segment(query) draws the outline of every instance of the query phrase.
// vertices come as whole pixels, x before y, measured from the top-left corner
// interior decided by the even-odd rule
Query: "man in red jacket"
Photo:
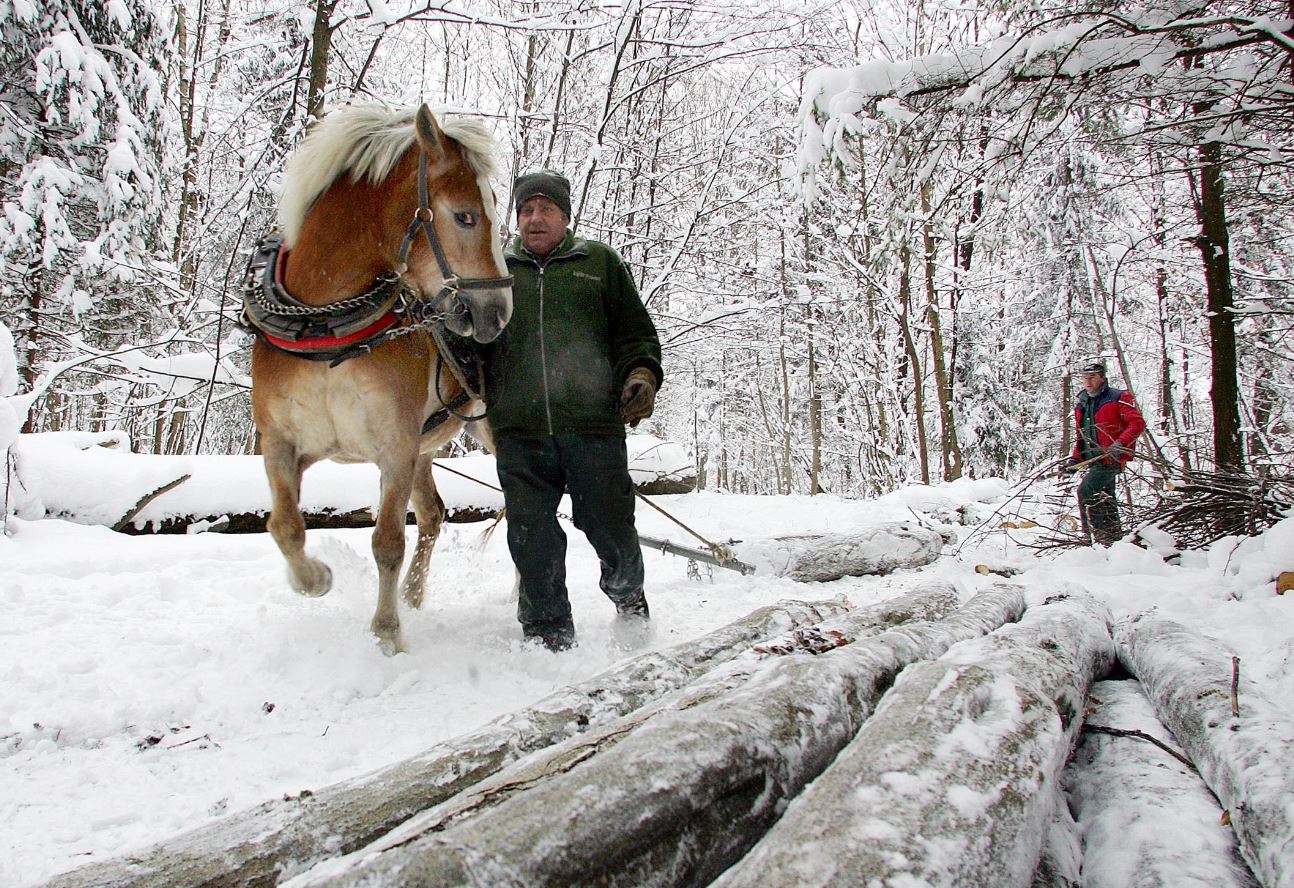
[[[1111,388],[1108,384],[1105,363],[1096,362],[1081,368],[1084,387],[1075,404],[1077,439],[1065,471],[1073,472],[1084,464],[1090,465],[1078,487],[1078,502],[1084,531],[1093,542],[1104,545],[1112,544],[1122,537],[1122,528],[1117,506],[1116,481],[1124,466],[1133,457],[1135,440],[1146,429],[1146,423],[1129,392]]]

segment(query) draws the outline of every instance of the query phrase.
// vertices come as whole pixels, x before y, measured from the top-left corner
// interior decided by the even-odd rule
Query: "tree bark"
[[[1277,706],[1242,671],[1235,691],[1240,715],[1233,715],[1232,681],[1233,661],[1230,653],[1192,630],[1148,612],[1119,627],[1116,635],[1121,663],[1139,679],[1158,716],[1198,768],[1201,777],[1229,814],[1245,861],[1265,888],[1292,888],[1294,884],[1294,812],[1289,803],[1294,794],[1289,763],[1294,760],[1294,723],[1286,705]]]
[[[1217,467],[1222,470],[1244,471],[1245,458],[1242,440],[1233,290],[1230,266],[1228,222],[1226,218],[1222,147],[1218,142],[1210,142],[1200,146],[1199,186],[1196,206],[1200,229],[1196,244],[1201,253],[1206,283],[1211,353],[1212,382],[1210,391],[1214,426],[1214,456]]]
[[[1083,591],[1063,592],[1028,611],[1020,622],[959,646],[942,658],[908,668],[834,763],[794,802],[758,845],[714,884],[718,888],[773,885],[956,885],[965,888],[1030,887],[1047,824],[1056,800],[1054,789],[1083,721],[1083,705],[1091,682],[1108,670],[1114,659],[1107,608]]]
[[[314,18],[309,65],[309,76],[306,109],[308,118],[317,120],[323,116],[332,33],[330,18],[339,0],[314,0]]]
[[[925,423],[925,408],[920,358],[910,324],[911,302],[911,257],[909,245],[905,239],[900,249],[901,262],[899,288],[900,298],[899,322],[912,379],[914,402],[913,409],[922,483],[928,485],[930,480],[928,446]]]
[[[922,232],[924,255],[923,267],[926,296],[926,316],[929,327],[932,362],[940,418],[941,450],[943,480],[950,481],[961,477],[963,460],[953,414],[953,397],[952,382],[946,364],[943,334],[935,284],[935,245],[930,218],[929,182],[921,186],[921,197],[923,217]]]

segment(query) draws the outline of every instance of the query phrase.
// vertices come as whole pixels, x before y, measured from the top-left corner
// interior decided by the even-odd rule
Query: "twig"
[[[141,510],[158,497],[173,489],[191,478],[191,474],[187,473],[149,493],[145,494],[112,528],[115,532],[123,532],[133,519]]]
[[[221,748],[219,743],[213,740],[209,733],[162,748],[168,750],[176,749],[180,747],[205,740],[210,743],[218,749]]]
[[[1239,717],[1238,692],[1239,670],[1240,658],[1236,656],[1232,656],[1232,674],[1231,693],[1232,717]]]
[[[1193,771],[1197,770],[1193,763],[1188,759],[1158,739],[1139,730],[1120,729],[1106,726],[1085,724],[1082,730],[1120,737],[1128,737],[1148,741],[1169,754]]]

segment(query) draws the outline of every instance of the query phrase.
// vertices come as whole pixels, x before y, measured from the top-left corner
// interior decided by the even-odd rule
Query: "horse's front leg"
[[[272,511],[266,527],[287,561],[290,585],[299,593],[309,596],[321,596],[329,591],[332,581],[332,571],[322,562],[305,554],[305,523],[299,508],[299,497],[302,474],[311,462],[302,457],[291,443],[275,436],[263,434],[263,461],[269,484],[272,500]]]
[[[403,581],[403,597],[412,608],[420,608],[424,598],[425,584],[431,555],[442,525],[445,513],[444,505],[435,485],[433,475],[433,460],[431,454],[421,454],[417,462],[413,476],[412,500],[418,525],[418,537],[415,551]]]
[[[381,464],[381,501],[372,540],[372,549],[378,572],[378,602],[371,626],[384,653],[391,655],[404,650],[398,608],[397,586],[405,549],[405,534],[407,515],[417,459],[416,451],[406,459],[388,461]]]

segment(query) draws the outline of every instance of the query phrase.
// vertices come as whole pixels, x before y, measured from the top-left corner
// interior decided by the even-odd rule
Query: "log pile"
[[[1029,884],[1038,862],[1044,825],[1052,819],[1055,786],[1081,726],[1083,701],[1092,680],[1108,671],[1114,656],[1107,610],[1088,595],[1075,593],[1030,610],[1020,622],[954,648],[942,657],[908,669],[833,764],[792,805],[758,845],[715,884],[727,888],[773,884],[805,886],[926,884],[993,887]]]
[[[147,886],[425,884],[559,886],[598,885],[756,885],[915,884],[1036,888],[1113,885],[1132,875],[1091,865],[1060,790],[1067,762],[1082,736],[1081,754],[1095,764],[1117,738],[1095,731],[1112,714],[1088,690],[1110,670],[1116,652],[1231,815],[1241,853],[1264,888],[1293,888],[1294,835],[1283,776],[1294,749],[1292,720],[1243,680],[1228,688],[1230,662],[1222,651],[1174,624],[1148,616],[1121,627],[1113,641],[1106,608],[1080,589],[1064,587],[1028,608],[1020,588],[1003,582],[989,586],[964,603],[949,585],[931,582],[889,601],[859,609],[840,601],[768,607],[701,639],[639,657],[379,773],[229,817],[125,859],[97,864],[54,879],[54,887]],[[1221,841],[1210,866],[1213,885],[1253,888],[1244,866]],[[1099,795],[1074,795],[1088,843],[1099,843]],[[1136,884],[1159,884],[1143,871]],[[1083,732],[1089,711],[1099,720]]]

